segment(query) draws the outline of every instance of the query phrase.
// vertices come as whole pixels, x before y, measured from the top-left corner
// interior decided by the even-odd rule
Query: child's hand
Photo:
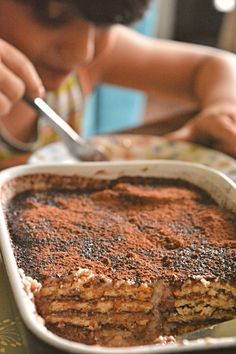
[[[166,135],[167,138],[173,140],[178,140],[189,141],[209,146],[216,149],[226,153],[232,156],[236,157],[236,104],[229,103],[231,104],[221,104],[212,106],[203,110],[196,116],[187,123],[180,129],[172,133]]]
[[[4,115],[8,113],[11,109],[14,104],[22,97],[26,91],[30,96],[35,97],[39,95],[42,96],[44,89],[41,81],[35,69],[30,61],[19,51],[14,47],[8,43],[1,39],[0,40],[0,115]]]

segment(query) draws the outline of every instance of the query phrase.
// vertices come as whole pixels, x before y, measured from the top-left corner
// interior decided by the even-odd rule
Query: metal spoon
[[[61,118],[44,100],[38,97],[33,99],[25,95],[22,99],[35,110],[39,114],[44,116],[48,121],[48,122],[57,132],[61,137],[65,144],[70,154],[77,159],[83,161],[104,161],[108,160],[104,153],[90,141],[81,137],[70,127],[68,123]]]
[[[178,336],[177,339],[184,340],[182,339],[190,340],[194,340],[202,338],[217,338],[232,337],[236,337],[236,319],[235,319],[223,322],[213,325],[182,335]]]

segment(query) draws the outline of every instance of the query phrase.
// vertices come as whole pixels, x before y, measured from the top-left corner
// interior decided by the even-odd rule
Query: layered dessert
[[[116,346],[132,346],[158,342],[161,336],[176,336],[236,316],[236,225],[235,214],[221,208],[206,192],[192,184],[180,180],[143,177],[123,177],[113,180],[103,180],[78,177],[59,177],[49,175],[45,177],[47,188],[31,188],[18,194],[8,202],[6,212],[8,225],[18,266],[26,276],[37,281],[41,285],[34,290],[34,297],[37,310],[44,320],[46,327],[54,333],[67,339],[91,345]]]

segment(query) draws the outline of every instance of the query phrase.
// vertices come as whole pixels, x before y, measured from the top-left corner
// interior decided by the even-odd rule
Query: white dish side
[[[176,161],[153,161],[133,161],[94,163],[30,165],[20,166],[8,169],[0,173],[0,246],[15,299],[22,318],[28,328],[38,337],[45,342],[60,349],[73,353],[121,354],[170,353],[187,352],[213,348],[236,346],[236,337],[209,340],[199,340],[182,344],[172,344],[162,345],[158,344],[124,348],[110,348],[95,346],[90,346],[69,341],[55,335],[46,329],[43,324],[36,320],[35,308],[24,290],[15,260],[5,219],[4,212],[4,206],[7,201],[19,191],[28,189],[30,187],[19,183],[17,178],[22,176],[46,173],[50,173],[60,175],[75,175],[98,178],[106,178],[111,179],[122,176],[148,176],[168,178],[179,178],[193,183],[206,191],[222,206],[231,211],[236,212],[236,184],[223,174],[211,168],[198,164]],[[47,186],[42,183],[39,187],[45,189]]]

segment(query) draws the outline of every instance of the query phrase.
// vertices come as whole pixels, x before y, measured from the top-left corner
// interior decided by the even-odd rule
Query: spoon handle
[[[48,121],[48,122],[58,133],[64,140],[72,140],[78,142],[76,143],[85,144],[84,139],[79,136],[69,125],[69,124],[60,117],[44,100],[39,97],[33,99],[26,95],[24,97],[23,95],[23,100],[30,106],[39,114],[44,116]]]

